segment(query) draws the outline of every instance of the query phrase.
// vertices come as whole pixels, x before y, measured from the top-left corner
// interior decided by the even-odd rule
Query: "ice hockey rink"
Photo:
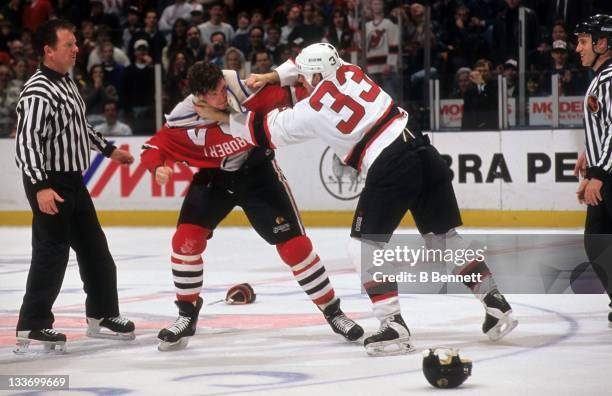
[[[56,328],[68,335],[67,353],[62,355],[27,357],[13,355],[14,330],[26,280],[30,255],[30,228],[1,227],[2,254],[0,260],[0,374],[39,375],[69,375],[70,392],[75,394],[218,395],[247,394],[262,395],[364,395],[431,394],[437,392],[496,395],[538,394],[547,395],[610,395],[610,374],[612,367],[612,332],[607,323],[607,298],[603,295],[506,295],[520,323],[514,332],[500,342],[492,343],[479,331],[485,310],[472,295],[404,295],[401,299],[403,314],[412,332],[417,351],[409,355],[386,357],[368,357],[360,344],[347,342],[333,333],[323,318],[299,287],[272,247],[247,228],[219,228],[205,251],[204,307],[201,312],[198,332],[184,351],[158,352],[156,333],[174,320],[177,314],[169,261],[172,228],[104,228],[118,268],[121,313],[136,322],[136,340],[127,342],[85,338],[84,295],[75,260],[71,257],[62,290],[54,307]],[[349,263],[346,251],[348,229],[309,229],[309,234],[330,275],[331,280],[347,314],[364,326],[367,334],[378,330],[378,322],[372,315],[368,298],[360,293],[358,276]],[[423,349],[438,346],[459,347],[461,356],[474,360],[473,374],[462,387],[453,391],[436,390],[426,382],[421,369]],[[207,304],[224,297],[228,287],[241,282],[250,282],[257,294],[257,301],[250,305]],[[36,394],[23,391],[9,394]]]

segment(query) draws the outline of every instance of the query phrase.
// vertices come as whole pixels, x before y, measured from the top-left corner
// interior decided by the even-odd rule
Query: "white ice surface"
[[[176,312],[169,260],[172,228],[105,228],[117,269],[122,314],[136,321],[137,339],[131,342],[89,339],[85,337],[84,296],[74,256],[70,260],[62,290],[54,306],[55,327],[68,335],[68,354],[36,358],[13,356],[14,330],[26,280],[30,254],[30,228],[0,228],[0,374],[68,374],[72,393],[93,394],[195,395],[257,394],[264,395],[364,395],[430,394],[438,391],[427,383],[421,371],[421,350],[439,345],[459,347],[462,356],[474,360],[473,376],[453,394],[518,395],[612,395],[612,332],[607,323],[607,296],[601,295],[508,295],[520,324],[515,331],[499,343],[490,343],[480,331],[483,315],[482,305],[473,296],[406,295],[401,298],[403,315],[412,331],[417,352],[410,355],[378,358],[368,357],[360,344],[347,342],[333,333],[277,256],[275,248],[266,244],[249,228],[222,228],[217,230],[205,253],[204,307],[201,312],[198,332],[183,352],[163,353],[156,350],[156,332],[174,320]],[[372,315],[368,298],[360,294],[358,277],[349,264],[346,252],[348,229],[310,229],[309,234],[330,275],[331,280],[346,312],[371,332],[377,330],[378,322]],[[250,282],[257,294],[257,302],[247,306],[205,305],[224,296],[229,285]]]

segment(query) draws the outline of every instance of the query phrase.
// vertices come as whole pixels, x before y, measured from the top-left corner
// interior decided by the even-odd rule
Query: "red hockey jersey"
[[[155,168],[169,162],[183,162],[190,166],[201,168],[220,168],[234,171],[246,158],[246,154],[253,146],[241,138],[234,138],[229,133],[229,125],[198,119],[191,109],[182,112],[178,118],[194,120],[186,126],[171,127],[166,124],[151,138],[144,144],[141,154],[141,160],[149,170],[153,172]],[[292,106],[297,100],[307,96],[305,90],[299,88],[295,89],[274,84],[266,86],[246,99],[242,104],[247,110],[262,112],[268,112],[275,108],[286,106]],[[186,109],[185,103],[189,104],[189,97],[181,103]],[[232,162],[232,166],[227,166],[228,162]]]

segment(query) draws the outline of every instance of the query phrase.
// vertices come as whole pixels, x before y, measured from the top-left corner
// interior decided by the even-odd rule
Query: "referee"
[[[131,164],[133,160],[131,153],[116,148],[93,130],[86,120],[84,102],[78,92],[77,86],[68,73],[74,65],[78,51],[72,23],[62,20],[51,20],[40,26],[36,33],[34,44],[42,60],[38,70],[25,84],[16,109],[18,117],[16,143],[16,163],[23,173],[25,192],[33,213],[32,230],[32,257],[26,288],[17,326],[18,353],[26,353],[31,339],[41,341],[47,348],[65,344],[66,336],[52,329],[54,318],[51,309],[61,287],[67,265],[70,247],[76,252],[80,274],[86,294],[86,313],[89,336],[109,338],[133,338],[134,323],[119,315],[115,265],[99,222],[89,193],[84,184],[82,173],[90,165],[90,148],[123,164]],[[111,330],[110,334],[102,333],[101,328]]]
[[[612,17],[598,14],[577,25],[575,32],[578,41],[576,51],[580,56],[582,65],[591,68],[595,75],[588,88],[584,102],[584,117],[586,150],[580,155],[574,171],[576,175],[584,176],[576,193],[579,202],[588,205],[585,228],[585,247],[588,258],[612,301],[611,271],[612,267],[612,211]],[[608,317],[610,327],[612,327],[612,311]]]

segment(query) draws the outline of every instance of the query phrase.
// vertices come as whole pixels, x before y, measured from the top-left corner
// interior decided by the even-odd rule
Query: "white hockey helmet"
[[[312,79],[315,74],[320,73],[323,80],[334,74],[339,67],[343,64],[342,60],[339,56],[337,51],[334,46],[328,43],[317,43],[308,46],[302,50],[296,59],[296,65],[298,70],[298,74],[303,75],[309,84],[312,85]]]

